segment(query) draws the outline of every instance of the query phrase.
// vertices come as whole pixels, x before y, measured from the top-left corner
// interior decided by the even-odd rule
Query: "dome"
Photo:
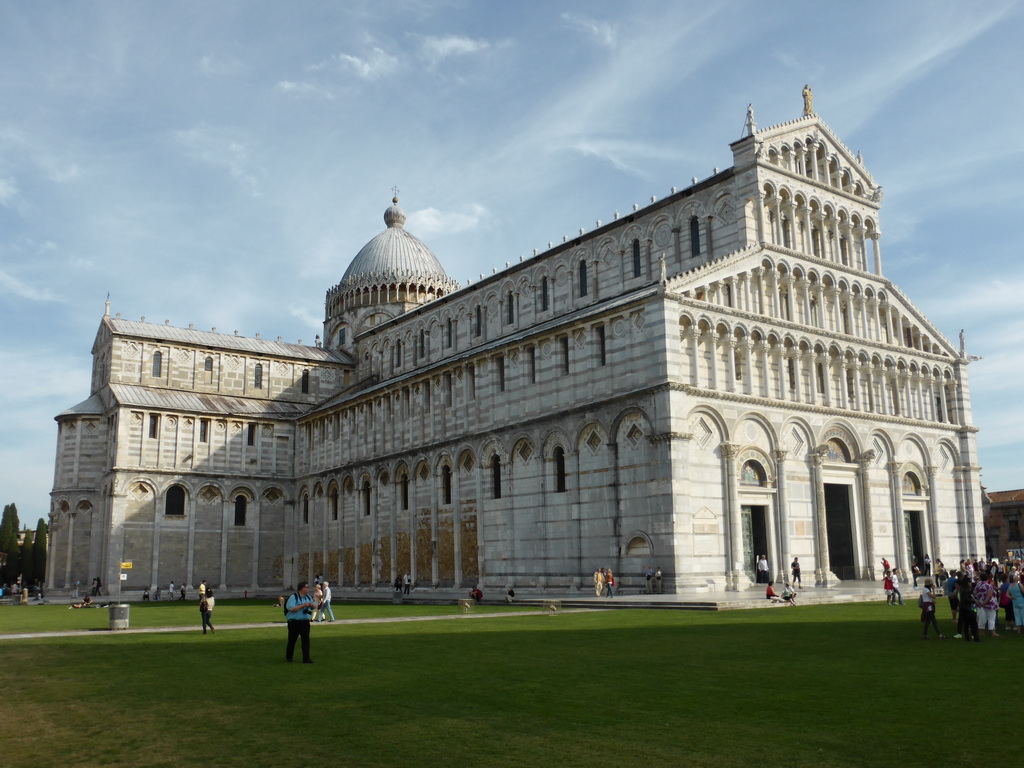
[[[383,216],[388,228],[374,237],[359,251],[347,269],[338,288],[342,290],[368,288],[390,283],[405,283],[414,282],[444,286],[447,293],[459,286],[447,287],[452,283],[436,256],[424,243],[404,229],[406,217],[395,198]]]

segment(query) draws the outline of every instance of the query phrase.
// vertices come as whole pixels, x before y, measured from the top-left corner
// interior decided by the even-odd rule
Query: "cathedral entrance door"
[[[827,540],[830,570],[841,579],[851,579],[856,578],[850,495],[851,485],[825,483],[824,487],[825,495]]]
[[[907,558],[908,570],[906,574],[910,574],[909,565],[915,557],[919,565],[923,563],[923,556],[924,548],[922,522],[922,512],[918,510],[904,510],[905,535],[907,550]]]
[[[742,505],[741,509],[744,570],[751,579],[756,581],[756,566],[757,556],[761,554],[768,555],[767,510],[765,506]]]

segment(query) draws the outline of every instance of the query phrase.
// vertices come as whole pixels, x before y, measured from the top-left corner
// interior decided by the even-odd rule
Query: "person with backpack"
[[[286,652],[286,661],[292,663],[296,641],[301,640],[303,663],[314,663],[310,656],[310,622],[313,610],[316,605],[312,597],[308,595],[308,582],[302,580],[298,585],[296,592],[286,600],[284,609],[288,627],[288,640]]]
[[[212,589],[207,589],[200,601],[199,608],[201,616],[203,634],[207,633],[208,626],[210,633],[215,633],[211,620],[212,613],[215,605],[215,599]]]

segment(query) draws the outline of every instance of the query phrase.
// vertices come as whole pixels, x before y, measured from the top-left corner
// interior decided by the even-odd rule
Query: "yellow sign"
[[[121,562],[120,567],[123,570],[131,570],[133,566],[132,561],[124,561],[126,562]]]

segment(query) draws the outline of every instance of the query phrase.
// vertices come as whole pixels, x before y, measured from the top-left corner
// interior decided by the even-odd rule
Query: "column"
[[[815,582],[816,586],[829,587],[830,562],[828,550],[826,504],[823,477],[823,462],[828,450],[827,446],[823,445],[815,448],[811,451],[812,469],[812,481],[814,485],[815,503],[814,507],[816,538],[816,555]]]
[[[692,361],[691,372],[691,383],[695,386],[700,386],[699,330],[695,327],[692,327],[686,331],[685,335],[689,344]]]
[[[808,386],[809,402],[812,404],[816,404],[818,400],[817,371],[815,363],[816,357],[812,350],[808,350],[803,357],[805,367],[809,374],[809,382]]]
[[[761,364],[761,396],[767,398],[771,396],[771,389],[770,385],[771,379],[771,368],[768,353],[768,346],[766,342],[762,340],[755,345],[755,350],[758,354]]]
[[[788,564],[793,554],[790,549],[790,544],[785,466],[788,450],[778,449],[773,452],[776,465],[776,508],[778,547],[778,553],[776,565],[776,581],[785,581],[788,574]]]
[[[925,465],[925,469],[927,476],[929,498],[928,503],[929,523],[926,528],[929,540],[926,544],[926,552],[930,554],[933,565],[942,559],[942,550],[939,533],[938,518],[938,502],[935,482],[936,482],[937,467],[933,465]]]
[[[725,350],[726,374],[726,390],[730,392],[735,392],[736,388],[735,384],[736,380],[735,355],[737,345],[735,340],[731,338],[724,341],[722,346]]]
[[[869,236],[873,243],[874,259],[874,268],[875,274],[882,276],[882,260],[880,248],[880,233],[872,232]]]
[[[257,494],[253,500],[252,505],[250,518],[247,522],[252,526],[253,543],[252,548],[251,582],[251,588],[255,591],[259,584],[260,537],[261,515],[261,507],[262,497],[257,488]],[[190,583],[194,583],[191,579],[190,573]],[[339,582],[332,578],[335,583]]]
[[[860,488],[862,516],[864,528],[865,556],[865,566],[862,573],[862,578],[871,581],[876,579],[875,566],[876,559],[873,522],[873,516],[870,481],[870,467],[877,455],[874,450],[870,449],[862,454],[857,460],[858,468],[858,477]]]
[[[230,507],[231,501],[227,498],[222,496],[221,503],[221,512],[222,516],[219,534],[220,534],[220,558],[219,581],[219,587],[222,591],[226,589],[227,569],[227,534],[229,522],[229,516],[231,511]]]
[[[451,520],[453,540],[453,587],[462,588],[461,547],[461,468],[457,468],[453,473],[452,505]],[[484,463],[484,457],[478,455],[473,474],[476,485],[476,494],[478,511],[481,505],[481,475],[490,470],[488,465]]]
[[[727,561],[726,590],[735,591],[739,589],[740,579],[744,577],[743,566],[742,524],[738,488],[738,477],[736,463],[739,446],[724,442],[719,446],[725,471],[726,483],[724,498],[725,515],[728,522],[729,535],[726,544]]]
[[[901,463],[893,461],[888,464],[890,491],[893,508],[894,543],[896,550],[894,557],[894,567],[901,568],[901,582],[905,582],[907,577],[906,568],[910,565],[906,562],[907,556],[906,531],[902,501],[902,482]]]
[[[76,514],[76,510],[70,510],[66,517],[67,522],[65,556],[63,585],[66,589],[71,586],[71,574],[74,533]],[[47,585],[55,585],[55,579],[51,577]],[[85,581],[81,576],[78,580]],[[56,562],[56,558],[52,559]]]

